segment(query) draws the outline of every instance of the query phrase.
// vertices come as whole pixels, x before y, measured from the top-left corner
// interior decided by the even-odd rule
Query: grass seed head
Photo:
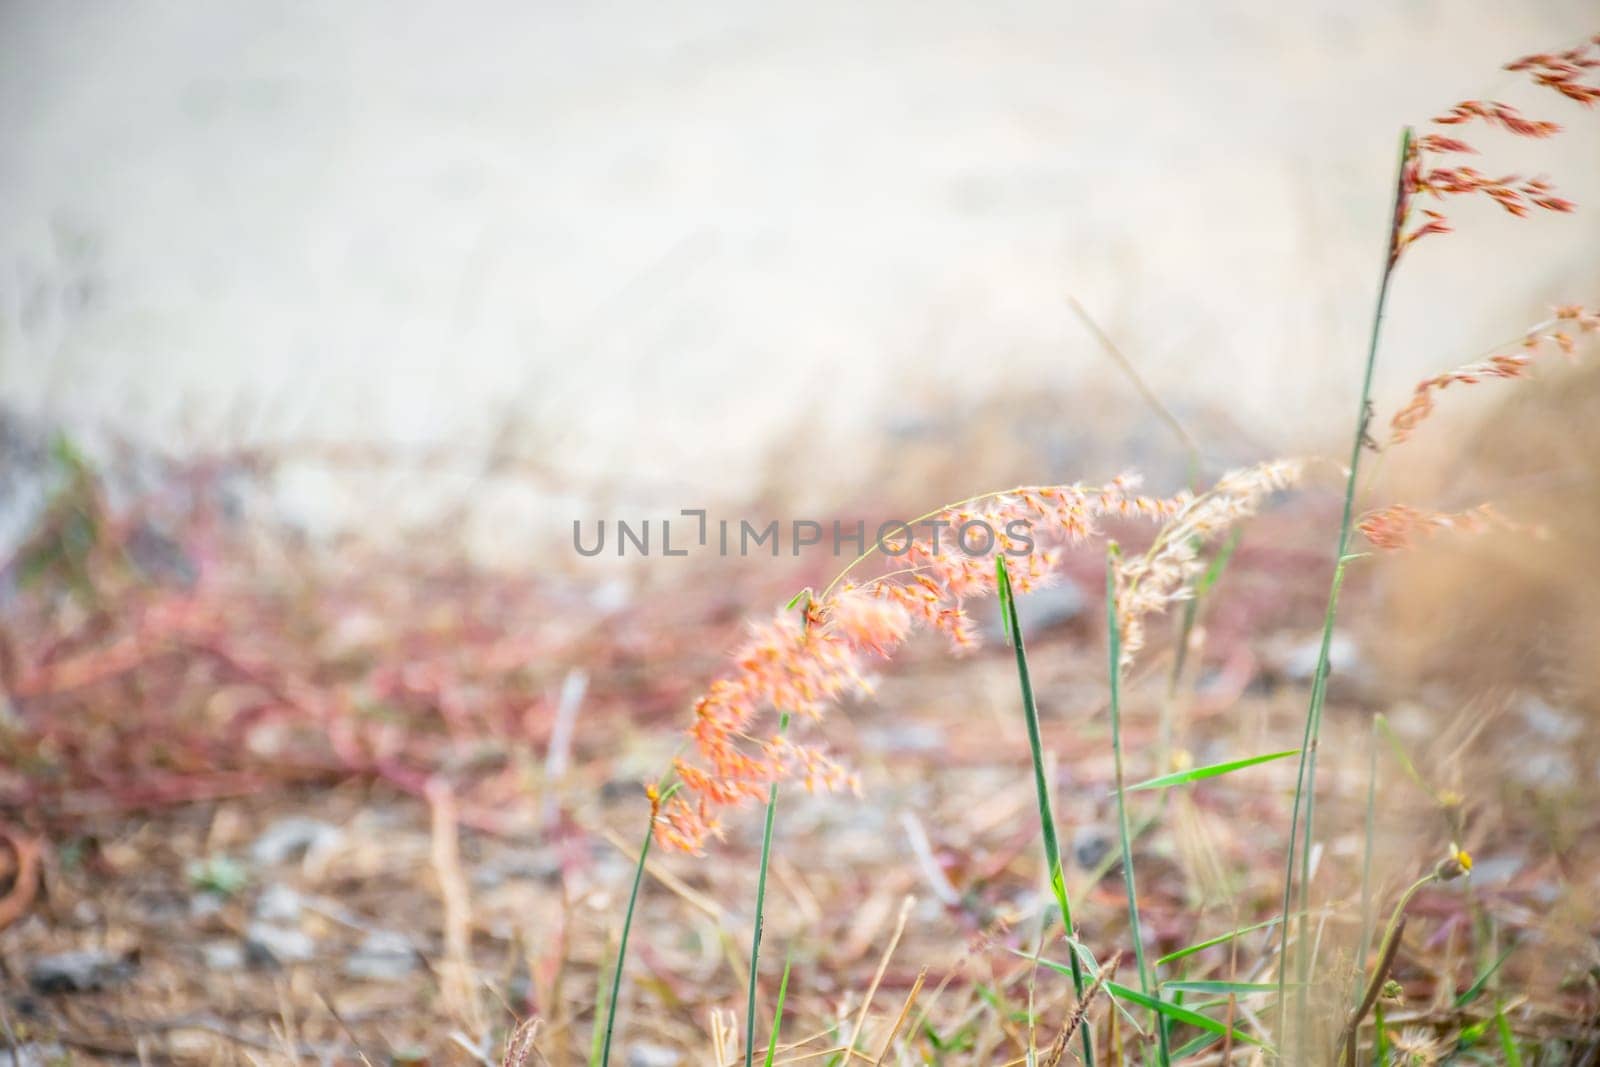
[[[1107,518],[1165,523],[1156,541],[1168,547],[1143,562],[1141,597],[1130,617],[1136,637],[1140,618],[1179,594],[1194,572],[1193,543],[1209,539],[1255,509],[1261,497],[1298,477],[1298,465],[1278,462],[1232,472],[1201,497],[1185,491],[1166,498],[1140,494],[1138,479],[1125,474],[1100,487],[1073,485],[1023,487],[962,502],[928,516],[926,536],[901,536],[879,549],[891,557],[887,572],[859,584],[837,580],[820,594],[806,596],[803,614],[789,606],[755,627],[733,656],[733,667],[697,700],[689,733],[694,753],[673,763],[680,787],[673,796],[652,795],[653,824],[659,844],[681,851],[701,853],[708,839],[721,833],[720,813],[729,808],[762,802],[772,782],[798,777],[808,788],[859,789],[856,777],[822,750],[758,725],[783,712],[817,721],[839,700],[871,694],[865,676],[867,661],[890,658],[917,629],[941,633],[959,653],[978,642],[965,603],[996,594],[995,556],[1004,552],[1015,592],[1022,596],[1049,583],[1058,572],[1065,550],[1094,538]],[[976,547],[961,531],[981,527],[993,533]]]

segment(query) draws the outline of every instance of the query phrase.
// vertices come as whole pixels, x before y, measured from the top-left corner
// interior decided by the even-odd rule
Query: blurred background
[[[89,447],[109,428],[170,450],[273,446],[383,448],[392,459],[445,453],[470,467],[489,455],[540,466],[544,492],[411,472],[403,499],[378,483],[391,519],[470,495],[493,515],[481,547],[513,554],[604,486],[632,502],[667,507],[750,493],[770,475],[773,451],[806,442],[787,474],[833,497],[865,446],[991,393],[1055,396],[1062,422],[1139,405],[1065,302],[1077,297],[1174,407],[1225,410],[1261,453],[1308,448],[1348,421],[1379,263],[1398,132],[1464,98],[1495,96],[1575,128],[1543,144],[1477,131],[1485,171],[1549,172],[1579,204],[1600,201],[1600,137],[1578,107],[1496,71],[1510,57],[1586,38],[1594,12],[1586,0],[1261,4],[745,4],[305,3],[106,5],[7,0],[0,12],[0,393],[8,414],[74,427]],[[1395,292],[1379,396],[1518,335],[1553,303],[1591,300],[1600,284],[1600,211],[1514,223],[1489,205],[1462,204],[1457,235],[1418,247]],[[369,520],[373,488],[305,462],[280,482],[285,509],[314,526]],[[1048,472],[1092,479],[1112,470]]]

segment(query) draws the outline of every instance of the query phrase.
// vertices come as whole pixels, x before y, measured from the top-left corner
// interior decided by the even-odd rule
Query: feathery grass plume
[[[1466,533],[1478,533],[1497,528],[1538,533],[1537,529],[1524,527],[1504,517],[1488,502],[1471,509],[1454,513],[1424,511],[1408,505],[1396,504],[1369,512],[1357,525],[1366,540],[1375,547],[1387,551],[1408,550],[1421,540],[1445,529]]]
[[[1430,1067],[1441,1062],[1451,1047],[1431,1031],[1419,1026],[1406,1026],[1392,1037],[1393,1061],[1399,1067]]]
[[[1477,119],[1516,135],[1537,139],[1547,138],[1562,131],[1562,126],[1553,122],[1526,119],[1515,107],[1492,101],[1469,100],[1455,105],[1447,113],[1432,120],[1435,125],[1461,125]],[[1437,149],[1451,152],[1474,151],[1470,146],[1458,143]]]
[[[1330,591],[1308,710],[1290,825],[1282,909],[1284,920],[1279,937],[1279,1034],[1286,1032],[1288,925],[1298,864],[1301,902],[1308,901],[1314,833],[1317,755],[1333,631],[1353,526],[1353,509],[1363,452],[1370,446],[1371,393],[1379,341],[1393,276],[1403,252],[1420,238],[1451,230],[1442,212],[1421,208],[1426,221],[1412,229],[1411,218],[1417,199],[1425,194],[1439,201],[1450,195],[1484,193],[1513,215],[1526,215],[1532,207],[1558,212],[1570,212],[1574,205],[1556,196],[1544,179],[1488,179],[1467,167],[1428,168],[1425,153],[1440,155],[1473,151],[1464,141],[1438,134],[1418,139],[1409,128],[1402,137],[1399,176],[1387,242],[1388,252],[1380,280],[1365,364]],[[1466,101],[1434,121],[1441,126],[1457,126],[1479,119],[1526,137],[1547,137],[1559,131],[1556,124],[1523,118],[1516,110],[1496,102]],[[1300,1059],[1305,1057],[1308,970],[1306,907],[1301,907],[1296,1011]],[[1554,70],[1562,82],[1575,85],[1575,78],[1590,69],[1589,48],[1600,41],[1600,36],[1555,58],[1571,66]],[[1431,408],[1433,387],[1424,385],[1412,402],[1419,409],[1400,423],[1420,421]],[[1551,73],[1537,62],[1551,57],[1541,55],[1511,65]]]
[[[1455,384],[1470,385],[1492,379],[1515,379],[1527,376],[1534,358],[1556,349],[1569,359],[1576,357],[1578,343],[1573,334],[1600,334],[1600,314],[1591,313],[1578,304],[1555,308],[1552,317],[1532,327],[1524,336],[1518,351],[1494,355],[1487,358],[1423,380],[1415,386],[1411,399],[1391,419],[1390,445],[1406,441],[1419,424],[1431,415],[1436,405],[1435,394]]]
[[[1254,515],[1267,495],[1294,485],[1302,474],[1302,463],[1294,460],[1277,460],[1228,472],[1208,491],[1187,501],[1160,531],[1151,547],[1141,556],[1120,559],[1114,569],[1115,589],[1124,667],[1144,645],[1144,618],[1191,596],[1195,581],[1207,568],[1199,549],[1247,516]]]
[[[1186,491],[1168,499],[1138,495],[1136,479],[1123,476],[1102,487],[1068,486],[1025,487],[972,498],[913,520],[931,529],[929,536],[885,539],[854,562],[818,596],[804,595],[803,611],[786,609],[756,627],[734,656],[734,671],[715,681],[695,705],[689,736],[699,763],[680,757],[673,766],[682,788],[673,799],[652,796],[653,822],[661,845],[699,854],[710,836],[719,834],[722,810],[765,799],[770,783],[798,775],[808,788],[858,788],[855,777],[818,747],[800,744],[776,732],[760,737],[757,722],[783,712],[816,721],[839,699],[871,693],[863,674],[868,657],[888,658],[919,628],[941,633],[960,651],[977,641],[963,602],[995,594],[994,558],[1002,554],[1012,559],[1012,583],[1019,594],[1029,592],[1050,581],[1065,548],[1095,537],[1100,520],[1112,517],[1159,519],[1179,516],[1194,499]],[[891,558],[893,569],[859,586],[844,579],[858,565],[879,551]],[[965,533],[983,529],[994,535],[975,547]]]
[[[1449,197],[1483,195],[1517,218],[1529,216],[1535,208],[1564,214],[1574,210],[1574,203],[1557,195],[1552,185],[1542,177],[1527,178],[1514,174],[1491,178],[1470,166],[1446,164],[1443,157],[1479,153],[1471,144],[1453,135],[1433,133],[1416,138],[1406,160],[1403,184],[1404,200],[1393,253],[1396,258],[1406,247],[1427,236],[1452,232],[1452,226],[1442,210],[1420,208],[1424,221],[1408,231],[1406,224],[1414,198],[1423,194],[1440,203]],[[1505,66],[1508,71],[1528,73],[1535,83],[1589,107],[1600,100],[1600,87],[1582,82],[1600,63],[1590,52],[1597,45],[1594,38],[1577,47],[1563,52],[1530,54]],[[1497,101],[1467,99],[1432,120],[1436,126],[1455,127],[1480,122],[1517,136],[1535,139],[1549,138],[1563,130],[1559,123],[1526,117],[1516,108]],[[1428,157],[1440,157],[1441,163],[1431,163]]]
[[[1600,47],[1600,34],[1596,34],[1580,46],[1558,53],[1535,53],[1506,64],[1504,70],[1529,73],[1535,83],[1554,90],[1588,107],[1600,102],[1600,86],[1585,84],[1579,79],[1591,76],[1600,66],[1600,58],[1590,52]]]
[[[1203,566],[1196,548],[1257,509],[1264,496],[1297,480],[1299,463],[1275,461],[1230,472],[1203,495],[1184,491],[1167,498],[1139,494],[1137,478],[1122,476],[1101,487],[1075,485],[1022,487],[963,500],[912,521],[932,530],[928,535],[885,538],[849,566],[817,596],[805,595],[767,621],[757,624],[733,657],[734,671],[715,681],[696,703],[689,734],[697,761],[679,757],[673,766],[682,788],[674,798],[651,800],[657,839],[666,847],[698,854],[720,829],[720,814],[728,808],[763,801],[772,782],[798,776],[808,788],[859,788],[856,777],[817,746],[800,744],[775,731],[762,736],[757,721],[784,712],[814,721],[843,698],[871,694],[864,675],[869,657],[888,658],[918,629],[941,633],[960,652],[977,642],[964,602],[996,593],[995,558],[1007,557],[1013,590],[1024,595],[1052,581],[1065,549],[1094,539],[1105,518],[1139,519],[1163,523],[1148,554],[1126,564],[1123,644],[1129,656],[1143,644],[1142,618],[1184,597]],[[847,580],[854,568],[881,551],[893,568],[859,585]],[[975,546],[970,532],[990,531]]]

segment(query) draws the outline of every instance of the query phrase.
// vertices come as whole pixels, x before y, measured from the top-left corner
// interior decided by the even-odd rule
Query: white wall
[[[1590,2],[1260,2],[764,3],[296,2],[84,3],[9,0],[0,11],[0,394],[10,404],[75,420],[107,419],[170,440],[482,441],[508,406],[531,425],[550,461],[584,479],[601,470],[695,487],[737,486],[776,427],[811,410],[843,463],[857,429],[879,423],[901,389],[1025,380],[1064,389],[1106,369],[1060,301],[1069,289],[1095,309],[1168,396],[1227,406],[1281,445],[1346,423],[1379,257],[1398,126],[1490,89],[1574,128],[1549,146],[1480,134],[1491,170],[1547,170],[1591,210],[1577,220],[1510,221],[1490,209],[1460,209],[1462,234],[1420,247],[1397,292],[1384,379],[1391,389],[1514,333],[1548,302],[1600,300],[1600,117],[1497,75],[1496,64],[1526,51],[1574,43],[1600,27]]]

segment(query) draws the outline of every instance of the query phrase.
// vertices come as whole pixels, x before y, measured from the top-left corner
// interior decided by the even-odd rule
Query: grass
[[[1478,785],[1469,805],[1434,772],[1439,753],[1408,755],[1383,715],[1373,715],[1365,746],[1324,744],[1333,642],[1359,531],[1392,547],[1462,524],[1390,511],[1373,535],[1358,514],[1365,454],[1375,446],[1372,391],[1392,279],[1408,233],[1408,195],[1453,196],[1478,179],[1424,174],[1408,131],[1359,393],[1330,580],[1312,591],[1322,611],[1308,694],[1254,663],[1232,691],[1224,683],[1237,661],[1206,641],[1257,651],[1210,598],[1224,568],[1267,580],[1234,603],[1253,624],[1298,590],[1303,566],[1250,558],[1259,545],[1292,555],[1294,534],[1243,535],[1265,498],[1222,480],[1202,492],[1203,450],[1081,307],[1073,305],[1184,447],[1189,491],[1145,497],[1130,483],[1025,487],[968,497],[922,518],[1037,519],[1069,549],[1112,535],[1150,550],[1105,558],[1105,656],[1094,639],[1026,648],[1017,600],[1045,577],[1039,554],[1012,555],[1010,541],[956,564],[921,558],[848,583],[844,576],[886,551],[875,544],[815,596],[808,588],[740,646],[722,589],[674,588],[574,636],[507,655],[504,633],[536,633],[572,599],[563,587],[513,617],[501,575],[431,613],[450,568],[417,577],[418,600],[296,581],[204,515],[174,525],[195,559],[226,569],[169,588],[141,573],[135,523],[75,449],[58,450],[62,485],[39,532],[18,554],[0,647],[17,826],[0,822],[10,886],[0,898],[7,958],[29,959],[66,948],[75,927],[14,920],[36,909],[37,826],[68,826],[85,812],[143,813],[153,803],[204,815],[187,854],[246,855],[226,839],[260,794],[335,781],[416,797],[445,784],[464,798],[446,820],[456,869],[480,850],[541,851],[538,876],[486,878],[474,921],[465,878],[400,906],[382,899],[344,925],[364,929],[372,915],[445,913],[452,962],[467,966],[468,1002],[497,1005],[492,1025],[460,1012],[427,1023],[481,1059],[499,1032],[608,1067],[625,1039],[693,1050],[709,1022],[719,1065],[753,1064],[769,888],[794,924],[762,1062],[1058,1064],[1075,1042],[1085,1063],[1170,1062],[1249,1047],[1296,1062],[1384,1060],[1419,1030],[1455,1039],[1468,1057],[1534,1058],[1586,988],[1549,977],[1562,940],[1483,897],[1436,889],[1470,869],[1466,837],[1541,840],[1515,805],[1485,818],[1494,790]],[[808,866],[775,854],[779,782],[835,768],[799,728],[865,691],[915,629],[965,643],[975,625],[965,610],[994,593],[1019,687],[1032,776],[1021,775],[1013,698],[995,699],[992,673],[922,664],[896,681],[893,715],[925,712],[942,733],[935,755],[887,744],[871,775],[893,786],[917,865],[899,864],[893,822],[853,824],[832,808],[804,813],[824,841]],[[611,892],[587,834],[617,815],[607,789],[659,754],[630,728],[645,711],[683,703],[683,677],[713,671],[710,650],[738,649],[698,709],[687,757],[706,766],[662,790],[635,860],[619,932],[596,906]],[[588,656],[610,719],[586,737],[581,789],[527,758],[542,737],[544,666]],[[1423,875],[1386,859],[1385,741],[1443,819],[1447,856]],[[67,842],[53,856],[67,900],[120,863],[161,862],[165,833],[141,830],[110,848]],[[1506,356],[1421,382],[1389,443],[1414,430],[1444,386],[1520,376],[1524,364]],[[238,738],[317,744],[300,777],[188,729],[224,717]],[[287,1060],[313,1058],[341,1041],[318,1015],[286,1002],[273,1024]],[[401,627],[412,616],[471,618],[389,631],[382,651],[309,643],[355,631],[346,604]],[[1312,886],[1319,812],[1330,796],[1359,850],[1359,916],[1354,853],[1335,849]],[[1075,848],[1071,897],[1061,828],[1091,829],[1109,796],[1116,818],[1116,854]],[[1279,839],[1240,831],[1235,811],[1286,828],[1281,896],[1251,868]],[[749,953],[731,947],[721,901],[756,875]],[[712,832],[765,796],[759,853]],[[392,869],[389,841],[352,840],[338,861],[357,871]],[[1594,837],[1575,815],[1546,835],[1569,867]],[[1027,889],[1036,818],[1053,908]],[[144,939],[165,983],[185,978],[166,935]],[[1127,929],[1138,980],[1114,981],[1121,954],[1101,941]],[[62,1015],[63,1043],[88,1049],[110,1039]],[[1393,975],[1429,989],[1401,1010],[1383,998]],[[240,910],[273,872],[252,872],[221,897]],[[1173,770],[1189,743],[1208,753],[1265,752]],[[512,796],[540,793],[540,821],[511,823]],[[1143,623],[1167,612],[1171,647],[1144,648]],[[1523,206],[1543,188],[1509,183],[1490,198]],[[720,853],[708,864],[670,854],[677,839]],[[954,957],[927,998],[923,981],[940,952]],[[1319,797],[1319,760],[1346,771]],[[1040,697],[1061,694],[1062,714],[1041,722]],[[1561,313],[1540,327],[1578,330],[1584,315]],[[1292,805],[1277,790],[1296,756]],[[1403,940],[1409,921],[1445,938]],[[1374,915],[1390,915],[1369,961]],[[457,818],[472,847],[454,853]],[[1550,950],[1515,955],[1501,940]],[[1466,116],[1509,126],[1503,111]],[[1542,332],[1533,347],[1568,347]],[[1121,893],[1100,883],[1116,867]],[[785,791],[786,819],[803,806]],[[1201,698],[1227,693],[1203,716]]]
[[[609,1067],[621,986],[628,945],[650,849],[654,839],[653,821],[647,828],[640,849],[634,872],[615,957],[611,970],[612,975],[609,994],[605,999],[605,1016],[602,1041],[591,1057],[591,1063],[600,1067]],[[673,785],[664,790],[663,797],[669,797],[677,788]]]
[[[1339,598],[1349,560],[1356,494],[1362,458],[1369,444],[1369,430],[1373,411],[1372,390],[1384,318],[1402,240],[1401,228],[1405,221],[1406,171],[1414,136],[1408,127],[1401,137],[1391,221],[1384,243],[1384,257],[1362,377],[1335,552],[1335,568],[1330,585],[1308,707],[1292,808],[1281,914],[1284,918],[1279,940],[1280,1034],[1285,1033],[1289,918],[1298,860],[1301,914],[1297,974],[1299,989],[1296,995],[1297,1029],[1303,1042],[1306,1028],[1307,984],[1311,965],[1305,915],[1309,902],[1317,761],[1333,637]],[[1304,811],[1304,833],[1300,828]]]
[[[755,1046],[755,1012],[761,941],[764,929],[767,882],[771,859],[772,839],[779,787],[775,780],[769,786],[758,872],[757,891],[754,912],[752,939],[748,963],[749,977],[746,1006],[745,1057],[746,1067],[752,1065]],[[786,712],[781,719],[779,731],[781,736],[788,729],[788,716]],[[788,968],[786,964],[783,982],[786,989]],[[776,1041],[776,1023],[772,1039]]]
[[[1125,786],[1121,726],[1121,678],[1123,669],[1122,630],[1118,615],[1117,562],[1121,555],[1114,542],[1108,553],[1106,572],[1106,595],[1109,693],[1108,707],[1114,765],[1115,790],[1121,863],[1128,912],[1129,934],[1132,940],[1141,991],[1145,999],[1159,998],[1145,952],[1127,807],[1127,790]],[[1155,1017],[1159,1062],[1164,1066],[1170,1062],[1168,1032],[1168,1013],[1158,1011]]]
[[[1009,573],[1003,556],[996,556],[997,593],[1007,636],[1014,652],[1023,712],[1027,729],[1035,785],[1037,810],[1046,863],[1046,874],[1069,940],[1077,939],[1067,892],[1046,773],[1038,714],[1021,626],[1018,617]],[[1082,966],[1075,952],[1070,955],[1069,969],[1074,991],[1081,1003],[1086,997],[1087,987]],[[1091,1028],[1086,1026],[1079,1028],[1085,1064],[1092,1066],[1096,1063]]]
[[[792,958],[785,961],[770,1030],[767,1049],[763,1062],[763,1067],[774,1067],[788,988]]]
[[[1169,788],[1217,777],[1248,768],[1298,755],[1300,749],[1289,749],[1278,752],[1217,763],[1159,776],[1126,787],[1127,792]]]

